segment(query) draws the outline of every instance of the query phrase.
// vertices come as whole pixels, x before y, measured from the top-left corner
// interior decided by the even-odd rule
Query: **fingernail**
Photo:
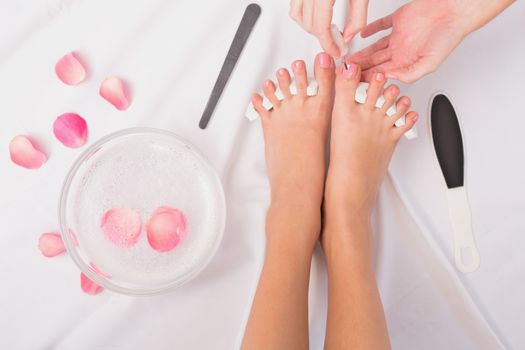
[[[379,72],[380,73],[377,73],[375,77],[376,81],[380,81],[379,82],[384,80],[385,79],[385,75],[383,73]]]
[[[328,54],[324,52],[319,55],[319,62],[321,67],[324,68],[330,68],[331,64],[331,60],[329,55]]]
[[[351,63],[344,65],[343,74],[344,77],[348,79],[352,79],[355,75],[357,70],[357,66],[355,64]]]

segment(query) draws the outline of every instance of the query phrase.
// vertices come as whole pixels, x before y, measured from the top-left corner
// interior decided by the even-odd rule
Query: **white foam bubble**
[[[222,200],[218,194],[214,175],[200,159],[192,157],[184,144],[175,142],[168,136],[145,134],[122,139],[108,147],[104,146],[83,165],[72,188],[72,201],[69,208],[71,226],[77,234],[84,255],[99,268],[115,280],[145,286],[154,286],[164,284],[188,273],[212,253],[216,237],[222,228],[223,213]],[[168,206],[180,209],[186,215],[188,226],[186,238],[173,250],[163,253],[156,252],[148,245],[145,225],[152,212],[160,206]],[[126,207],[137,209],[140,214],[143,224],[143,231],[137,244],[129,248],[117,247],[104,235],[100,227],[101,218],[108,209]]]

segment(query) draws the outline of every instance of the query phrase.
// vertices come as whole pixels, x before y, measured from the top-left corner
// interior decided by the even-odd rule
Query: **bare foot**
[[[274,107],[270,112],[262,107],[262,97],[255,93],[252,99],[253,105],[261,117],[265,142],[266,161],[272,198],[269,215],[276,211],[286,210],[298,218],[305,226],[308,243],[313,248],[320,232],[320,209],[322,201],[326,168],[325,156],[328,127],[332,111],[334,92],[334,63],[330,56],[323,52],[316,57],[314,71],[319,88],[316,96],[309,97],[306,93],[308,82],[305,63],[299,60],[291,64],[297,88],[297,95],[292,95],[289,88],[291,80],[288,70],[282,68],[277,71],[277,80],[285,99],[281,102],[275,95],[275,85],[271,80],[264,82],[263,91]],[[289,237],[293,240],[303,238]]]
[[[363,105],[354,101],[355,92],[360,79],[360,67],[355,64],[349,64],[347,70],[342,64],[336,71],[336,88],[332,122],[330,162],[325,193],[327,220],[334,218],[345,220],[349,219],[368,222],[380,186],[397,143],[403,134],[415,124],[418,116],[416,112],[408,112],[405,126],[399,127],[394,126],[395,121],[407,113],[411,103],[409,97],[401,97],[398,101],[399,88],[395,85],[388,86],[384,91],[386,102],[382,108],[375,108],[376,101],[383,91],[383,87],[386,82],[384,74],[378,72],[371,81],[367,91],[367,100]],[[391,117],[386,116],[386,110],[396,102],[397,114]]]

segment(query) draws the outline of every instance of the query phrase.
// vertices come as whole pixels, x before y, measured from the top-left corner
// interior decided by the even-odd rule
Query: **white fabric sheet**
[[[260,125],[242,117],[251,92],[282,66],[288,66],[295,58],[305,58],[309,64],[320,46],[287,17],[288,1],[260,0],[263,12],[206,131],[198,129],[198,122],[247,1],[91,0],[61,0],[27,1],[4,0],[0,2],[0,156],[0,221],[3,227],[0,242],[0,349],[231,349],[238,348],[262,263],[264,247],[264,217],[269,198]],[[418,140],[402,140],[382,190],[374,222],[377,239],[376,269],[393,346],[397,349],[519,349],[525,347],[525,258],[522,252],[525,241],[522,213],[525,209],[525,138],[521,135],[525,124],[524,97],[525,61],[525,3],[517,2],[505,13],[466,40],[435,73],[401,90],[412,98],[421,115]],[[88,119],[90,143],[113,131],[134,126],[158,127],[173,131],[192,141],[210,160],[222,178],[227,198],[228,216],[224,241],[208,268],[193,281],[171,293],[157,297],[133,298],[107,292],[93,298],[80,292],[79,271],[67,255],[46,260],[35,247],[40,233],[58,229],[57,206],[59,193],[66,171],[82,150],[65,149],[52,135],[51,123],[62,112],[76,112]],[[443,181],[430,142],[427,111],[429,97],[440,88],[453,98],[464,128],[467,165],[467,186],[472,208],[474,229],[482,260],[479,271],[465,276],[454,269]],[[320,248],[314,257],[310,295],[311,348],[322,349],[326,312],[326,271]],[[7,151],[10,138],[21,133],[34,137],[51,157],[39,171],[30,171],[11,165]],[[89,78],[78,87],[68,87],[57,80],[52,68],[59,57],[74,49],[89,63]],[[132,88],[133,104],[127,112],[119,112],[98,96],[99,82],[108,75],[122,76]],[[370,2],[370,21],[391,12],[403,2],[375,0]],[[343,1],[338,1],[337,22],[341,25]],[[352,49],[367,44],[359,41]]]

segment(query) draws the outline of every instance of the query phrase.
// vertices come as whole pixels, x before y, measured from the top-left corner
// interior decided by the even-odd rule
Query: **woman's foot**
[[[292,67],[298,92],[293,96],[290,91],[291,78],[288,70],[282,68],[277,71],[277,79],[284,98],[281,102],[275,95],[276,85],[270,80],[263,83],[263,91],[274,107],[268,112],[262,105],[262,97],[255,93],[252,99],[253,105],[261,117],[265,142],[266,161],[271,190],[272,200],[268,215],[273,215],[277,212],[283,212],[284,216],[289,214],[299,219],[299,224],[306,226],[304,237],[288,237],[292,240],[307,240],[309,245],[313,248],[320,232],[320,209],[322,201],[326,168],[325,161],[327,134],[333,105],[334,91],[334,62],[328,54],[322,53],[316,56],[314,72],[318,85],[318,94],[314,96],[307,96],[308,78],[304,61],[294,61]],[[269,243],[273,238],[268,236]]]
[[[325,191],[325,207],[327,225],[333,224],[333,220],[346,224],[350,221],[357,221],[367,223],[376,199],[378,191],[397,143],[403,134],[414,126],[418,116],[416,112],[409,112],[406,117],[406,124],[401,127],[394,127],[395,121],[407,113],[411,103],[408,97],[397,98],[399,94],[399,88],[395,85],[388,86],[383,92],[383,88],[386,82],[385,76],[381,73],[376,74],[371,81],[367,91],[367,101],[363,104],[357,103],[354,99],[356,89],[360,81],[360,67],[354,64],[348,64],[346,68],[343,64],[336,70],[335,98],[332,120],[330,162]],[[386,101],[382,108],[375,108],[377,99],[383,93]],[[387,116],[386,112],[395,102],[398,113],[391,117]]]

